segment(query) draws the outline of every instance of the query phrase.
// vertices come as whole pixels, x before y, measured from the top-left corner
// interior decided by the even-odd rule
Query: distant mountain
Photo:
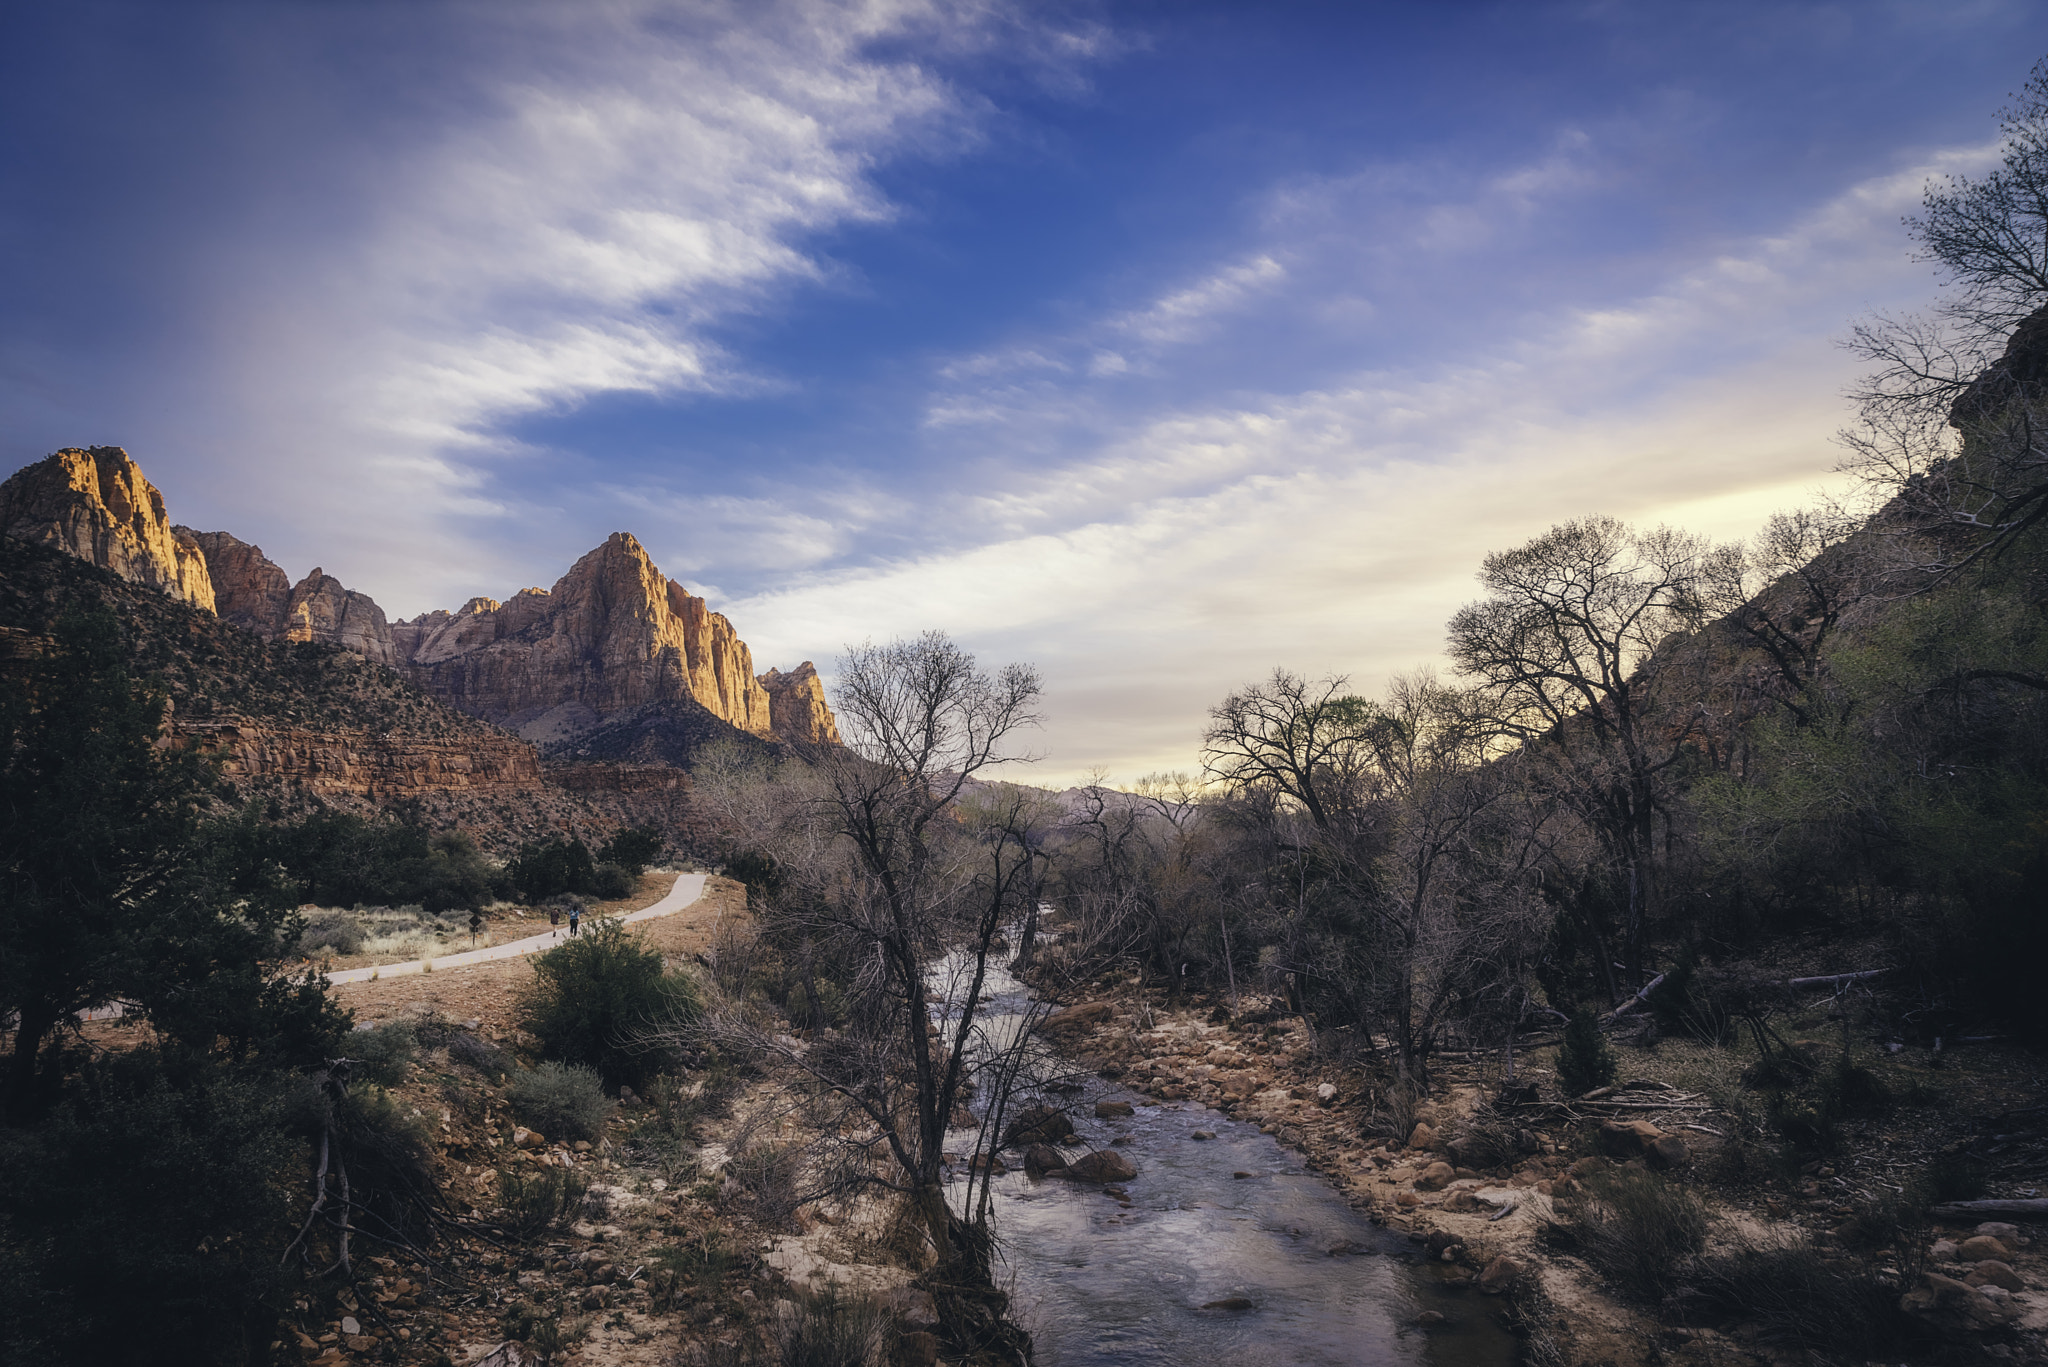
[[[812,664],[755,675],[750,651],[728,620],[660,572],[635,537],[619,532],[578,561],[550,590],[526,588],[505,602],[476,597],[462,607],[391,624],[377,603],[316,568],[297,585],[255,545],[225,532],[199,532],[170,523],[163,497],[121,447],[68,448],[20,471],[0,486],[0,534],[62,551],[210,613],[267,641],[333,644],[377,664],[389,665],[450,707],[498,724],[554,751],[594,751],[577,738],[603,730],[595,751],[618,751],[621,724],[640,735],[661,718],[662,743],[638,746],[672,764],[727,728],[765,740],[838,741],[837,728]]]

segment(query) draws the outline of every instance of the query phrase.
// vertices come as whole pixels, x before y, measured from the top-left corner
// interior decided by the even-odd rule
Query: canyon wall
[[[0,534],[61,550],[133,582],[160,590],[170,597],[213,612],[215,595],[205,558],[197,545],[170,525],[163,498],[121,447],[66,448],[15,473],[0,486]]]
[[[758,679],[769,696],[772,727],[777,738],[790,742],[835,745],[841,743],[835,720],[826,700],[823,686],[811,661],[806,661],[787,675],[773,668]]]

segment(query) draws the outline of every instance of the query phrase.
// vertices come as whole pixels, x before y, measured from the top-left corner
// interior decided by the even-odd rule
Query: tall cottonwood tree
[[[1629,986],[1640,986],[1647,929],[1660,907],[1662,893],[1656,835],[1670,771],[1682,758],[1701,717],[1697,691],[1674,676],[1679,653],[1659,649],[1674,637],[1698,629],[1707,612],[1702,583],[1712,552],[1705,540],[1664,527],[1640,532],[1612,518],[1591,518],[1561,524],[1522,547],[1486,556],[1479,578],[1488,596],[1459,610],[1449,625],[1449,654],[1487,704],[1495,734],[1518,747],[1525,762],[1598,834],[1622,909],[1621,952]],[[1608,952],[1598,955],[1614,996]]]

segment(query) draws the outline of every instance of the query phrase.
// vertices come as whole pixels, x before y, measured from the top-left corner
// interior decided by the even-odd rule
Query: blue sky
[[[2038,3],[1503,4],[489,3],[270,3],[15,4],[0,25],[0,440],[9,469],[67,444],[127,445],[185,523],[254,539],[296,577],[317,563],[400,616],[552,580],[612,530],[635,531],[663,567],[731,615],[763,670],[936,625],[991,661],[1034,660],[1050,685],[1040,780],[1191,766],[1205,707],[1276,664],[1378,684],[1431,659],[1482,555],[1591,512],[1739,537],[1829,482],[1853,363],[1835,343],[1859,313],[1925,305],[1934,287],[1898,225],[1929,176],[1987,164],[2000,105],[2048,48],[2048,10]]]

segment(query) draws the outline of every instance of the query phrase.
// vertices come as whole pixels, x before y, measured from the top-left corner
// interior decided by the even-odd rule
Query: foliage
[[[598,1139],[616,1104],[605,1096],[603,1080],[594,1069],[549,1061],[541,1063],[536,1069],[515,1074],[508,1089],[513,1108],[527,1124],[552,1139]]]
[[[1745,1242],[1701,1261],[1689,1277],[1698,1299],[1718,1315],[1756,1325],[1760,1342],[1778,1348],[1820,1354],[1842,1361],[1888,1360],[1922,1337],[1921,1325],[1900,1309],[1898,1289],[1865,1266],[1845,1260],[1833,1260],[1803,1241],[1776,1243]]]
[[[1625,1292],[1654,1304],[1682,1280],[1705,1245],[1708,1221],[1704,1206],[1692,1192],[1649,1171],[1613,1167],[1585,1180],[1588,1190],[1575,1206],[1569,1237],[1586,1260]]]
[[[262,856],[276,861],[286,872],[298,899],[326,906],[394,905],[415,904],[434,914],[480,907],[504,890],[503,879],[464,832],[430,830],[418,809],[402,809],[371,818],[335,811],[313,813],[296,824],[264,825],[253,807],[243,813],[247,842]]]
[[[581,1207],[588,1191],[588,1179],[571,1170],[549,1166],[524,1171],[511,1167],[499,1169],[497,1179],[498,1199],[507,1229],[521,1238],[530,1238],[571,1221]]]
[[[596,878],[595,864],[587,847],[580,838],[571,837],[523,846],[506,867],[507,878],[528,903],[544,901],[564,893],[590,893]]]
[[[372,1029],[352,1031],[346,1045],[349,1055],[358,1062],[360,1075],[375,1083],[393,1087],[403,1082],[408,1068],[416,1056],[419,1042],[413,1027],[405,1021],[392,1021]]]
[[[864,1367],[878,1358],[889,1319],[872,1299],[842,1289],[836,1282],[827,1281],[821,1289],[800,1288],[795,1298],[795,1311],[778,1327],[774,1367]]]
[[[642,1084],[662,1063],[662,1051],[642,1041],[652,1026],[690,1019],[700,1010],[697,992],[688,977],[667,971],[661,953],[645,945],[614,918],[590,923],[581,935],[534,959],[534,982],[521,1000],[522,1023],[538,1040],[545,1057],[595,1069],[609,1086]]]
[[[1556,1070],[1560,1092],[1569,1097],[1576,1097],[1614,1082],[1617,1072],[1615,1060],[1601,1032],[1597,1015],[1589,1011],[1581,1010],[1570,1014],[1557,1057]]]
[[[658,828],[649,825],[625,828],[619,831],[598,851],[596,858],[599,864],[609,864],[621,867],[631,876],[636,877],[658,858],[666,846],[666,838]]]

